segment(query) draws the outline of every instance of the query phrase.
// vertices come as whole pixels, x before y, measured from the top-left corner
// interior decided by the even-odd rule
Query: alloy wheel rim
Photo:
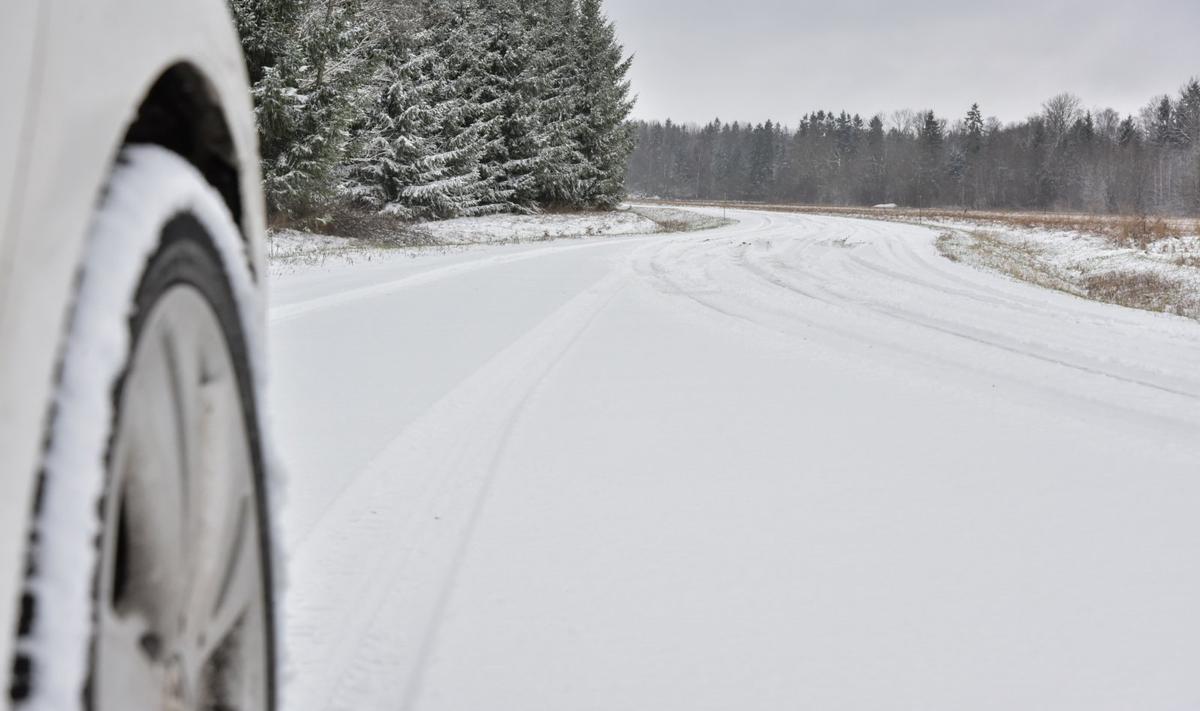
[[[184,284],[168,288],[146,317],[120,392],[120,412],[112,444],[97,587],[97,622],[90,693],[92,711],[125,711],[130,708],[251,710],[266,708],[268,658],[265,583],[255,491],[255,472],[236,372],[218,318],[199,291]]]

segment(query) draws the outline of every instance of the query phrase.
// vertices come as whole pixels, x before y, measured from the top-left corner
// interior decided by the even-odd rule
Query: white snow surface
[[[445,244],[463,244],[521,242],[569,237],[638,234],[654,232],[658,229],[654,222],[631,211],[610,211],[608,212],[529,215],[525,216],[504,214],[490,216],[461,218],[421,224],[420,229],[430,234],[439,242]]]
[[[421,237],[419,246],[396,246],[369,240],[318,234],[293,229],[273,230],[268,234],[268,251],[272,275],[280,277],[306,271],[377,262],[392,262],[435,252],[460,251],[486,245],[512,244],[574,238],[647,234],[660,231],[659,224],[628,209],[608,212],[529,215],[505,214],[419,223],[408,228],[413,233],[408,237]],[[715,224],[702,218],[686,224],[687,229],[702,229]],[[685,212],[680,210],[656,210],[665,218],[675,218]]]
[[[169,151],[155,146],[135,146],[124,149],[109,183],[105,199],[92,224],[66,346],[55,405],[54,435],[47,449],[36,558],[36,572],[29,583],[37,598],[38,611],[54,611],[35,615],[30,635],[22,640],[20,650],[31,655],[34,665],[33,693],[21,708],[28,711],[55,711],[82,708],[92,626],[92,587],[95,570],[95,539],[101,528],[95,509],[102,496],[112,418],[112,393],[130,355],[129,319],[140,280],[150,258],[158,248],[163,227],[179,213],[190,213],[205,227],[221,257],[238,303],[258,386],[263,384],[262,299],[249,271],[245,245],[221,197],[190,164]],[[278,497],[278,476],[269,478]],[[265,391],[260,389],[259,402],[266,402]]]
[[[730,211],[740,224],[704,232],[503,246],[298,272],[276,280],[271,315],[275,418],[292,477],[283,530],[293,566],[284,620],[290,660],[283,707],[299,711],[400,708],[424,711],[639,709],[1067,709],[1194,708],[1200,704],[1200,381],[1200,324],[1187,319],[1096,303],[948,261],[935,249],[936,230],[909,225],[820,216]]]
[[[356,240],[338,236],[316,234],[292,229],[272,230],[268,236],[268,256],[270,260],[277,262],[322,255],[350,249],[356,246]]]

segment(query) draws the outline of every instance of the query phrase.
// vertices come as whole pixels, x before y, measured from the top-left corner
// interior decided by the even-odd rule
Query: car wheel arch
[[[122,145],[139,144],[159,145],[179,155],[197,168],[209,183],[219,192],[245,237],[246,233],[241,165],[244,160],[257,158],[239,155],[225,110],[212,84],[196,66],[188,62],[178,62],[163,70],[150,84],[122,140]]]

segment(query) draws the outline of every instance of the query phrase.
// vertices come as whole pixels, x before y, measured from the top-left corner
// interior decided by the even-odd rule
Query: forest
[[[961,119],[949,120],[928,111],[907,110],[869,117],[820,110],[803,116],[795,127],[769,121],[759,124],[713,121],[704,126],[654,122],[636,122],[637,147],[631,159],[627,183],[632,194],[677,199],[726,200],[821,205],[867,206],[894,203],[906,206],[1174,215],[1200,215],[1200,80],[1192,79],[1174,96],[1164,95],[1151,100],[1137,116],[1122,116],[1110,108],[1087,110],[1081,98],[1065,93],[1048,100],[1038,114],[1009,125],[985,116],[977,103]]]
[[[403,219],[435,219],[503,212],[534,212],[550,208],[610,208],[623,199],[627,160],[633,145],[632,125],[627,120],[633,105],[627,74],[630,65],[598,0],[230,0],[241,37],[258,118],[265,191],[273,221],[320,220],[340,210],[380,213]]]

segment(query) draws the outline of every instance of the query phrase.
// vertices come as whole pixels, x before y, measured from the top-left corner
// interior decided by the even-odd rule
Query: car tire
[[[258,710],[275,708],[275,639],[268,494],[251,346],[247,331],[246,276],[231,281],[232,272],[247,267],[230,262],[231,240],[242,243],[225,205],[189,164],[163,148],[143,146],[124,151],[97,217],[62,360],[62,372],[47,438],[47,451],[37,499],[11,694],[17,708],[83,708],[92,711],[122,711],[141,708]]]

